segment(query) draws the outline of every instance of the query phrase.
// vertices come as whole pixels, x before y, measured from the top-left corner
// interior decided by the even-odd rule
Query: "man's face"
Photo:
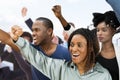
[[[47,30],[47,29],[43,23],[43,21],[37,20],[33,23],[32,30],[33,41],[35,45],[38,45],[45,42],[47,37],[48,37]]]

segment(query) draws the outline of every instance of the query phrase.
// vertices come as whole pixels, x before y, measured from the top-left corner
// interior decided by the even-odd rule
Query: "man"
[[[30,27],[31,25],[28,25],[29,27],[32,31],[33,41],[34,45],[33,46],[37,49],[41,51],[47,56],[58,59],[64,59],[68,61],[71,59],[70,54],[67,48],[65,48],[62,46],[58,44],[56,44],[52,42],[53,36],[53,25],[52,21],[47,18],[43,17],[39,17],[41,18],[37,18],[35,22],[32,22],[30,18],[28,22],[27,20],[27,24],[32,24],[32,28]],[[50,80],[46,77],[36,69],[34,67],[32,68],[33,78],[35,80]]]

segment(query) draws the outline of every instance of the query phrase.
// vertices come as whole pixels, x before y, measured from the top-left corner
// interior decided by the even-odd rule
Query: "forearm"
[[[27,60],[37,69],[45,75],[51,79],[53,76],[50,74],[57,74],[58,75],[62,66],[64,63],[65,62],[61,60],[57,60],[50,58],[49,58],[44,55],[43,54],[42,52],[37,50],[28,43],[30,42],[28,42],[21,38],[22,39],[19,38],[17,42],[16,43],[16,44],[19,48],[20,49],[22,54],[26,59]],[[57,66],[57,68],[54,67]]]
[[[70,25],[69,24],[62,15],[59,17],[58,18],[62,25],[64,29],[65,30],[69,30],[70,29]]]
[[[0,41],[1,41],[5,44],[7,44],[13,48],[14,50],[19,52],[19,48],[15,45],[12,39],[8,33],[0,29]]]

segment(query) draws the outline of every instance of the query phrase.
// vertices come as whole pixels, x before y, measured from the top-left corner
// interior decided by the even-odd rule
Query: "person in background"
[[[5,44],[3,44],[0,40],[0,57],[1,55],[4,51]]]
[[[31,43],[33,42],[33,39],[31,33],[24,31],[22,35],[20,36],[27,40]]]
[[[96,59],[97,63],[98,62],[109,71],[112,77],[112,80],[119,80],[119,69],[118,62],[119,58],[118,60],[117,55],[119,51],[115,49],[115,47],[112,42],[112,38],[116,31],[116,28],[120,26],[120,25],[119,21],[118,21],[116,16],[114,12],[112,11],[108,11],[104,13],[93,13],[93,21],[94,27],[95,27],[97,31],[96,34],[98,39],[101,44],[101,48],[99,54]]]
[[[72,27],[68,30],[63,30],[63,34],[64,42],[62,45],[67,48],[68,48],[68,43],[67,43],[70,35],[75,29],[76,28],[71,25],[70,26]],[[71,24],[70,22],[69,24]]]
[[[17,59],[21,59],[20,60],[22,59],[21,55],[20,54],[17,54],[15,53],[13,49],[9,46],[4,44],[5,43],[0,43],[1,46],[1,44],[6,46],[3,47],[5,48],[0,48],[1,49],[3,49],[2,53],[0,53],[1,54],[0,58],[1,56],[1,62],[2,60],[1,66],[1,68],[3,64],[4,67],[5,65],[7,66],[2,68],[1,69],[1,74],[3,75],[1,79],[2,80],[26,80],[26,78],[25,74],[20,67],[17,61]],[[18,55],[19,55],[21,56],[19,56],[16,58],[15,54]],[[13,68],[12,66],[13,64]]]
[[[11,71],[9,67],[7,66],[2,67],[2,62],[1,58],[3,54],[4,50],[5,44],[3,44],[0,40],[0,80],[9,80],[7,78],[9,75]]]
[[[58,39],[58,44],[63,44],[63,40],[58,36],[57,35]]]
[[[30,64],[26,61],[24,59],[21,55],[16,53],[11,47],[7,45],[5,49],[5,46],[4,48],[0,48],[1,49],[3,49],[1,53],[2,53],[1,57],[2,61],[5,60],[6,62],[6,60],[14,63],[14,70],[9,72],[9,74],[3,77],[6,77],[2,80],[31,80],[32,76],[31,78],[31,71]],[[20,36],[27,40],[31,43],[32,41],[32,35],[28,32],[22,32],[24,33]],[[4,45],[6,44],[1,44]]]
[[[53,37],[52,42],[56,44],[63,44],[63,41],[60,37],[53,34]]]

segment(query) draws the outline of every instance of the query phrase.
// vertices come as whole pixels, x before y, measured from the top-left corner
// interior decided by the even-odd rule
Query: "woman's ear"
[[[114,29],[112,29],[112,34],[113,36],[116,32],[116,30]]]

